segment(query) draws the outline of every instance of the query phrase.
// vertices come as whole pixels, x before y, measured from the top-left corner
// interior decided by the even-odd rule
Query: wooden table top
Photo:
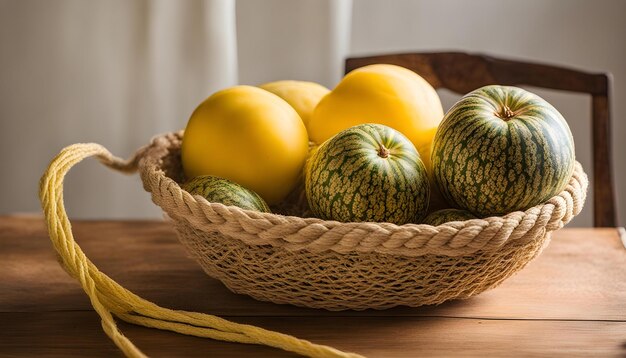
[[[241,323],[247,323],[372,357],[461,356],[626,356],[626,250],[617,229],[564,229],[555,233],[549,247],[529,266],[497,288],[466,300],[419,308],[400,307],[382,311],[330,312],[255,301],[247,296],[232,294],[220,282],[210,278],[188,257],[168,224],[154,221],[79,221],[73,223],[75,237],[89,258],[104,272],[135,293],[165,307],[210,313]],[[37,217],[0,216],[0,356],[117,356],[121,355],[102,330],[97,316],[78,284],[65,273],[57,263],[42,220]],[[121,322],[121,330],[149,356],[290,357],[294,354],[266,347],[220,342],[135,326]]]

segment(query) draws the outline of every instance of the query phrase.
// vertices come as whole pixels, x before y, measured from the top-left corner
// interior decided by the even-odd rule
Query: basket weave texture
[[[305,198],[300,188],[292,193],[285,202],[272,210],[281,214],[261,213],[210,202],[199,196],[193,196],[180,188],[179,183],[183,181],[180,159],[181,132],[158,136],[140,152],[138,166],[145,190],[151,193],[152,199],[172,219],[180,240],[208,275],[220,280],[233,292],[248,295],[259,300],[332,310],[356,309],[382,309],[400,305],[413,307],[469,297],[494,287],[521,269],[541,252],[550,240],[551,232],[562,227],[582,210],[589,181],[578,162],[567,188],[544,203],[523,211],[510,213],[505,216],[446,223],[436,227],[420,224],[397,225],[388,223],[342,223],[309,217]]]

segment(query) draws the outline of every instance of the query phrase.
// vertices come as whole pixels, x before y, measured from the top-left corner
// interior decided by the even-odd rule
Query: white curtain
[[[99,142],[117,155],[127,157],[155,134],[182,129],[195,106],[214,91],[240,83],[254,84],[279,79],[306,79],[332,86],[339,78],[349,39],[351,0],[300,1],[280,0],[264,1],[206,0],[202,1],[138,0],[93,1],[65,0],[47,1],[0,1],[0,66],[2,73],[0,84],[0,156],[4,175],[0,179],[0,213],[33,212],[38,210],[37,187],[39,178],[49,161],[63,146],[77,142]],[[143,190],[138,178],[114,173],[91,160],[72,170],[66,184],[66,201],[70,216],[87,218],[134,218],[159,216],[160,212]]]

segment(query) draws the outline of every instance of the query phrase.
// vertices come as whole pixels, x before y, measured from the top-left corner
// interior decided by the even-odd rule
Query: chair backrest
[[[610,101],[611,74],[595,74],[549,65],[500,59],[485,55],[456,52],[446,52],[444,53],[406,53],[364,57],[348,58],[345,64],[345,72],[367,65],[377,63],[395,64],[413,70],[428,81],[434,88],[445,88],[462,95],[483,86],[491,84],[512,85],[523,85],[590,94],[592,98],[592,132],[594,211],[594,227],[617,227],[616,204],[612,165]]]

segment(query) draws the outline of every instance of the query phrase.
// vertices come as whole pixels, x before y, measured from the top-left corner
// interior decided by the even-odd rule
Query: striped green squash
[[[464,96],[446,114],[434,138],[432,155],[433,173],[437,185],[448,202],[454,206],[465,209],[481,217],[503,214],[528,208],[545,201],[563,190],[572,174],[575,162],[574,142],[569,127],[560,113],[551,105],[540,97],[521,88],[491,85],[476,90]]]
[[[240,185],[229,180],[212,176],[207,175],[196,177],[182,185],[182,188],[191,194],[203,196],[207,201],[215,203],[221,203],[228,206],[236,206],[248,210],[252,210],[262,212],[271,212],[265,201],[256,193]]]
[[[421,223],[430,225],[437,226],[447,222],[456,221],[463,221],[472,219],[476,219],[477,217],[471,213],[465,210],[455,209],[444,209],[435,211],[427,215]]]
[[[344,130],[326,141],[312,153],[306,165],[305,188],[308,202],[313,213],[320,218],[345,222],[364,221],[402,224],[419,220],[427,210],[430,193],[429,183],[425,167],[412,143],[401,133],[389,127],[376,124],[363,124]]]

